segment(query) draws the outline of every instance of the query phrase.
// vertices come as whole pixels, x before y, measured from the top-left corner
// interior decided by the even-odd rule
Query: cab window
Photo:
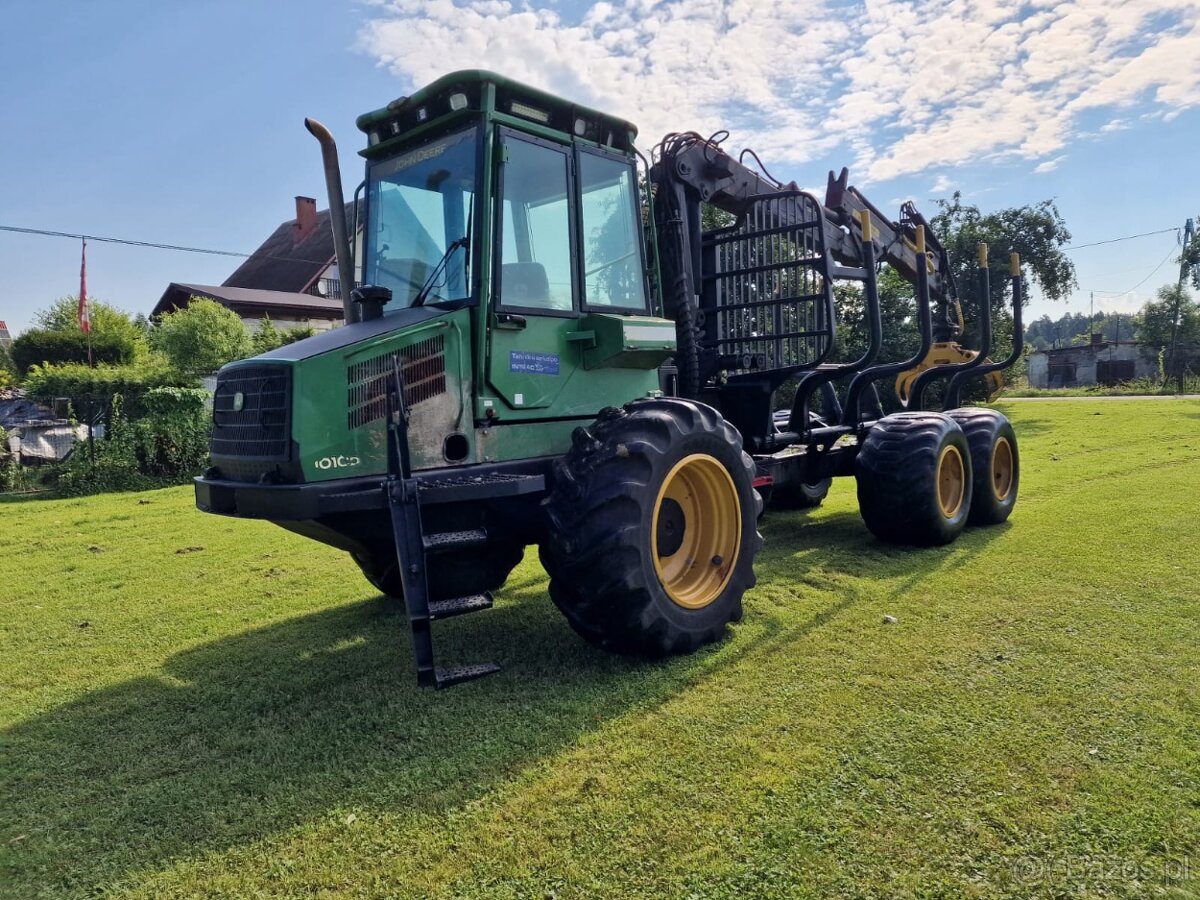
[[[587,304],[633,310],[646,310],[646,290],[643,278],[640,242],[636,216],[638,211],[633,169],[630,163],[582,151],[579,156],[579,167],[584,283],[584,299]]]
[[[569,313],[576,307],[575,280],[572,273],[572,237],[569,183],[569,155],[555,146],[509,137],[504,142],[507,157],[503,167],[500,231],[499,303],[504,306]]]

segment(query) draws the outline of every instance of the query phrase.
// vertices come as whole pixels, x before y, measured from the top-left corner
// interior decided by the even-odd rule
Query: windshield
[[[477,140],[477,129],[472,127],[371,165],[369,175],[368,255],[363,273],[367,283],[391,288],[392,298],[386,310],[410,307],[416,301],[428,303],[468,299],[472,294],[469,240],[474,217]]]

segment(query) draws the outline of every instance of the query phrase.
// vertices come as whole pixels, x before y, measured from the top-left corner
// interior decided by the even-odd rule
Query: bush
[[[17,382],[17,371],[15,365],[12,360],[10,350],[7,345],[0,344],[0,389],[3,389],[14,386]]]
[[[2,453],[0,457],[0,492],[15,492],[24,490],[28,487],[26,474],[20,464],[18,455]]]
[[[199,474],[207,463],[209,439],[211,435],[211,419],[205,407],[208,394],[204,390],[185,388],[155,388],[146,393],[144,400],[148,415],[133,424],[134,451],[139,472],[144,475],[175,478]]]
[[[24,377],[34,365],[84,364],[88,363],[88,336],[81,331],[70,332],[66,331],[29,330],[13,341],[10,355],[20,377]],[[139,351],[137,344],[123,333],[93,333],[92,338],[92,357],[97,363],[110,364],[127,364],[133,362]]]
[[[141,401],[147,414],[132,423],[126,416],[124,403],[119,395],[115,396],[105,436],[92,444],[80,443],[59,470],[56,488],[62,496],[79,496],[112,491],[141,490],[179,483],[201,472],[207,464],[211,421],[205,406],[208,392],[192,388],[161,387],[148,390]]]
[[[242,321],[235,313],[213,300],[193,296],[187,307],[162,316],[151,334],[152,345],[166,356],[174,368],[183,373],[196,376],[214,373],[225,363],[246,357],[251,352],[251,344]]]
[[[25,383],[29,395],[40,402],[50,404],[55,398],[66,397],[77,402],[84,399],[107,400],[118,393],[124,400],[127,413],[131,418],[137,418],[147,412],[142,400],[147,393],[159,388],[196,388],[197,380],[174,371],[162,357],[151,356],[139,363],[124,365],[99,365],[94,368],[79,364],[36,366],[30,371]]]

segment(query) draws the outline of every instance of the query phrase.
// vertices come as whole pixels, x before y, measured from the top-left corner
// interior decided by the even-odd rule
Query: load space
[[[1017,257],[1008,260],[1016,339],[1007,357],[993,362],[988,252],[981,244],[974,283],[958,289],[946,250],[911,203],[892,221],[850,184],[847,171],[830,175],[824,199],[750,168],[715,141],[690,132],[667,135],[642,157],[630,123],[483,71],[456,72],[357,120],[368,141],[359,221],[340,221],[343,197],[333,138],[319,123],[307,123],[322,144],[340,265],[366,281],[346,301],[346,326],[222,370],[217,387],[212,469],[197,481],[197,505],[205,511],[268,520],[350,552],[373,587],[404,607],[420,684],[443,687],[497,671],[493,663],[441,667],[434,652],[433,621],[486,609],[528,545],[538,545],[554,602],[580,637],[610,651],[652,656],[688,652],[720,638],[741,616],[762,540],[756,526],[764,511],[815,508],[837,477],[855,477],[864,526],[881,541],[920,547],[951,542],[967,527],[1003,523],[1016,504],[1021,471],[1017,435],[1000,412],[962,403],[964,396],[992,397],[1020,352],[1022,281]],[[913,285],[919,339],[907,359],[883,362],[878,274],[888,264]],[[866,349],[856,360],[838,356],[835,288],[848,284],[864,310]],[[959,343],[969,321],[979,340]]]

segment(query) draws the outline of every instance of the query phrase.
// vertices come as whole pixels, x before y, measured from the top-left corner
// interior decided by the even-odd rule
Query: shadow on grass
[[[1061,423],[1057,425],[1046,419],[1027,417],[1023,414],[1027,411],[1023,408],[1019,413],[1020,417],[1013,424],[1019,443],[1022,438],[1062,429]]]
[[[495,610],[442,625],[436,633],[442,663],[492,661],[506,665],[503,674],[442,692],[415,687],[407,621],[383,598],[340,607],[205,644],[170,657],[157,674],[104,688],[3,731],[7,765],[0,782],[6,813],[0,829],[0,867],[6,887],[21,896],[87,894],[201,854],[241,846],[293,827],[339,823],[353,809],[439,816],[488,791],[489,786],[575,744],[581,736],[633,707],[649,709],[767,643],[781,630],[769,615],[757,623],[761,639],[741,645],[717,645],[687,657],[657,663],[627,659],[593,649],[574,636],[545,594],[545,575],[510,583]]]
[[[961,567],[986,548],[989,543],[1012,528],[1009,522],[984,528],[970,526],[951,544],[935,547],[921,547],[886,544],[870,534],[857,510],[829,514],[810,511],[805,513],[785,514],[763,523],[766,551],[760,558],[760,568],[770,568],[773,582],[800,583],[819,590],[855,590],[853,579],[901,579],[886,595],[887,599],[899,598],[912,591],[923,581],[938,576],[941,570]]]
[[[0,493],[0,504],[13,504],[24,503],[41,500],[58,499],[57,495],[49,491],[34,491],[30,492],[10,493]]]
[[[745,657],[768,656],[834,618],[862,598],[851,589],[786,627],[765,603],[750,612],[757,637],[666,662],[646,663],[595,651],[574,636],[546,596],[544,574],[526,569],[506,587],[496,610],[434,627],[443,663],[496,660],[506,666],[503,674],[443,692],[415,688],[407,623],[382,598],[332,609],[208,643],[169,657],[157,674],[101,689],[6,730],[5,821],[0,830],[0,872],[18,895],[87,893],[201,854],[238,847],[294,827],[335,827],[352,810],[439,816],[488,791],[491,786],[577,743],[582,735],[632,708],[649,709]],[[855,513],[783,516],[763,524],[769,542],[760,559],[772,573],[763,584],[809,580],[793,566],[812,572],[815,586],[830,589],[829,573],[864,574],[873,567],[904,578],[896,593],[910,590],[952,560],[947,550],[892,549],[873,540]],[[964,535],[953,558],[961,561],[982,548],[993,528]]]

